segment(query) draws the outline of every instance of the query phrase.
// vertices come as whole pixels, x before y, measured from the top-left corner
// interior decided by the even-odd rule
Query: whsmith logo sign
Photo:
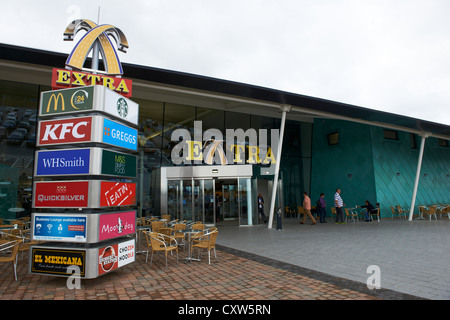
[[[136,156],[94,147],[95,148],[72,149],[44,150],[36,151],[35,176],[57,176],[80,175],[102,175],[133,178],[136,176],[137,160]]]
[[[137,126],[138,120],[138,104],[102,86],[88,86],[90,87],[68,89],[55,91],[49,91],[41,93],[39,116],[43,117],[48,116],[71,114],[90,112],[103,112],[114,117]]]
[[[171,155],[172,162],[177,165],[182,164],[201,164],[205,163],[210,165],[215,164],[225,165],[228,164],[258,164],[267,165],[276,163],[276,156],[272,150],[277,150],[279,139],[279,129],[271,129],[270,138],[272,142],[268,145],[268,136],[267,129],[259,129],[258,135],[255,129],[249,129],[245,131],[242,129],[226,129],[226,140],[219,129],[208,129],[203,133],[201,121],[194,121],[194,137],[192,137],[189,130],[185,129],[178,129],[174,130],[171,136],[172,141],[178,142],[172,150]]]

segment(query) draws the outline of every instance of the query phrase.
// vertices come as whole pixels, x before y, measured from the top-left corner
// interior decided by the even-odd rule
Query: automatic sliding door
[[[193,191],[192,180],[183,180],[181,181],[182,185],[181,204],[181,211],[182,215],[181,216],[181,220],[188,220],[188,221],[193,219]]]
[[[167,214],[169,214],[173,217],[176,217],[177,219],[181,219],[181,208],[180,204],[181,188],[181,181],[177,180],[174,181],[170,180],[168,182],[167,207]]]
[[[215,214],[214,210],[215,206],[214,185],[214,180],[210,179],[211,180],[203,180],[204,185],[203,189],[204,193],[204,220],[205,224],[214,224],[215,222],[214,218]]]

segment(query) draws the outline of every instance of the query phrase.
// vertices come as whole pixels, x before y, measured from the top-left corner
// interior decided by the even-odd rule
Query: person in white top
[[[345,223],[344,220],[344,210],[343,208],[345,205],[340,195],[341,191],[338,187],[334,196],[334,199],[336,211],[336,224],[341,224]]]

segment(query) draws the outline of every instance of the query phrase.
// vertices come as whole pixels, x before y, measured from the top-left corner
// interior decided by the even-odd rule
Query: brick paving
[[[180,254],[180,260],[177,266],[175,255],[169,258],[169,269],[165,270],[165,261],[163,255],[155,256],[152,268],[145,260],[145,255],[137,255],[136,262],[96,279],[81,280],[81,289],[68,289],[66,284],[67,278],[37,275],[28,273],[28,259],[19,257],[18,272],[18,281],[14,280],[11,264],[0,264],[0,300],[342,300],[346,299],[368,300],[379,299],[377,297],[303,275],[296,272],[289,271],[228,252],[225,247],[217,252],[218,260],[213,259],[210,266],[204,256],[202,261],[185,264],[182,260],[185,255],[181,249]]]
[[[370,236],[369,232],[376,232],[386,238],[388,233],[397,233],[401,229],[392,224],[377,224],[337,226],[301,226],[294,221],[281,232],[273,230],[269,231],[262,226],[249,228],[229,227],[220,228],[217,249],[218,262],[213,259],[209,266],[205,254],[201,262],[184,263],[185,252],[180,248],[180,260],[177,265],[175,256],[169,256],[169,269],[165,270],[165,260],[163,255],[155,256],[152,267],[145,260],[145,255],[138,254],[134,263],[95,279],[81,280],[81,289],[67,289],[66,278],[32,274],[28,273],[28,255],[19,255],[18,274],[18,281],[15,282],[11,264],[0,263],[0,300],[163,300],[167,301],[196,300],[249,300],[254,301],[273,300],[418,300],[423,298],[383,287],[377,290],[369,290],[364,282],[344,275],[338,276],[329,269],[325,272],[318,267],[312,267],[306,264],[322,257],[330,263],[335,262],[349,269],[340,259],[355,260],[361,255],[361,251],[351,250],[352,255],[346,256],[342,253],[338,255],[314,255],[313,252],[319,252],[324,246],[313,246],[317,241],[306,242],[328,233],[334,240],[341,241],[342,234],[347,238],[354,233],[355,239]],[[445,221],[432,225],[434,232],[447,233],[447,225],[443,225],[443,230],[434,228]],[[379,259],[389,261],[391,255],[379,255]],[[245,250],[235,248],[241,248],[243,241],[247,241]],[[406,225],[410,231],[418,226]],[[423,233],[422,224],[419,229],[413,231]],[[286,243],[283,250],[277,244]],[[232,243],[237,240],[240,245]]]

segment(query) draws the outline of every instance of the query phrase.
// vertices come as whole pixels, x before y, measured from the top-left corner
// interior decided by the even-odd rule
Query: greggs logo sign
[[[81,87],[95,85],[102,85],[128,98],[132,97],[132,80],[121,78],[89,73],[78,71],[73,71],[65,69],[61,69],[53,68],[52,75],[52,89],[62,89],[76,87]]]

